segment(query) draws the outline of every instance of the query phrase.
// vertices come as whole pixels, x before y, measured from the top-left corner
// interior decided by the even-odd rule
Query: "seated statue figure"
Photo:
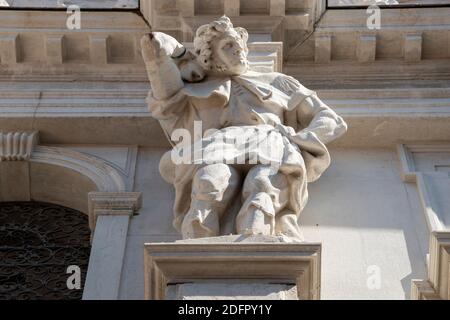
[[[249,36],[245,29],[233,26],[229,18],[225,16],[218,20],[202,26],[197,30],[194,42],[194,51],[190,52],[189,59],[180,59],[186,52],[185,48],[173,38],[163,33],[154,33],[144,36],[141,41],[142,51],[152,89],[148,98],[148,106],[152,116],[158,120],[167,136],[173,139],[180,137],[180,129],[191,133],[192,141],[180,141],[161,159],[160,170],[163,177],[175,187],[174,226],[182,235],[184,239],[219,236],[225,232],[224,221],[230,221],[227,216],[236,207],[232,221],[233,233],[248,235],[258,234],[289,237],[298,240],[302,239],[298,218],[308,199],[307,184],[318,179],[330,164],[330,155],[325,145],[346,133],[347,126],[343,119],[317,97],[316,93],[304,87],[295,78],[276,72],[262,73],[249,70],[247,41]],[[187,70],[191,70],[188,78],[194,81],[182,81]]]

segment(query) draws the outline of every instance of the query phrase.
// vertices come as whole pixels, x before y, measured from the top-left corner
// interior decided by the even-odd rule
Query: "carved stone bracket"
[[[38,132],[34,131],[32,132],[0,132],[0,201],[29,201],[31,197],[30,194],[30,160],[32,153],[36,146],[38,141]]]
[[[38,142],[38,134],[37,130],[32,132],[0,132],[0,161],[26,161],[30,159],[32,151]]]

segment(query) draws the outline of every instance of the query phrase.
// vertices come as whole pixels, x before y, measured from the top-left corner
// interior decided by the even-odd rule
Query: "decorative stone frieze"
[[[324,12],[326,5],[326,0],[314,0],[296,1],[274,0],[265,1],[243,0],[211,1],[205,2],[190,0],[180,0],[169,3],[162,1],[153,1],[141,0],[141,11],[156,31],[162,31],[174,35],[180,35],[183,41],[191,41],[198,26],[205,24],[215,18],[224,14],[231,17],[236,25],[246,28],[250,32],[250,36],[263,34],[269,37],[268,41],[281,41],[288,37],[288,31],[294,31],[300,34],[304,32],[311,31],[314,24]]]

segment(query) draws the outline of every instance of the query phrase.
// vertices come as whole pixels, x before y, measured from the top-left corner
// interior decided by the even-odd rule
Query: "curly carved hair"
[[[220,19],[198,28],[196,34],[194,41],[194,47],[198,63],[206,70],[210,70],[222,72],[226,71],[226,66],[215,60],[212,54],[211,42],[215,39],[227,35],[243,41],[245,48],[245,53],[248,54],[248,46],[247,48],[248,34],[244,28],[238,27],[234,27],[230,19],[226,16],[222,16]]]

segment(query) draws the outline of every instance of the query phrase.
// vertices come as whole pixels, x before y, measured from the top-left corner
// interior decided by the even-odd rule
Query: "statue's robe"
[[[198,168],[206,163],[241,163],[243,156],[247,161],[257,159],[257,164],[270,164],[277,170],[287,176],[290,187],[288,205],[285,210],[298,216],[308,200],[307,183],[317,180],[330,164],[330,157],[325,144],[337,138],[345,132],[347,127],[343,119],[321,101],[314,92],[301,85],[295,78],[279,73],[266,73],[249,72],[240,76],[216,78],[207,78],[203,83],[187,84],[173,96],[165,100],[156,100],[150,91],[148,102],[149,109],[153,117],[158,119],[168,138],[176,129],[183,128],[189,130],[194,140],[194,121],[202,121],[202,136],[195,137],[197,145],[184,146],[184,153],[195,150],[200,151],[194,154],[192,164],[177,164],[173,169],[175,174],[170,179],[175,188],[176,194],[174,206],[174,225],[179,231],[183,219],[190,206],[192,180]],[[286,134],[286,130],[279,130],[280,126],[287,126],[294,129],[290,134]],[[221,129],[209,135],[208,129]],[[242,140],[242,134],[248,138]]]

